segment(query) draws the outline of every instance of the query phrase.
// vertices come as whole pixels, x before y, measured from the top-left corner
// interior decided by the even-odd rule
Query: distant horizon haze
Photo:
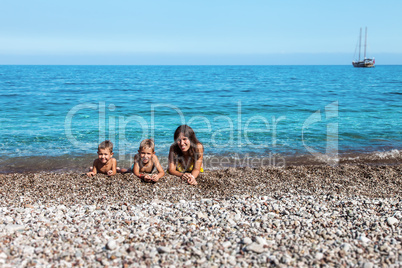
[[[280,54],[181,54],[165,54],[139,53],[135,54],[120,55],[118,54],[90,55],[45,55],[0,55],[0,65],[352,65],[353,55],[345,53],[302,53]],[[376,65],[402,65],[402,54],[380,53],[375,55]]]

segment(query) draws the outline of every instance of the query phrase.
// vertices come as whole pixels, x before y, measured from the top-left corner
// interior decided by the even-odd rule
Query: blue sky
[[[368,26],[369,36],[369,55],[376,56],[376,64],[402,64],[402,20],[400,14],[402,4],[401,0],[377,1],[350,0],[330,1],[288,1],[252,0],[248,1],[228,0],[201,1],[181,0],[117,1],[89,0],[49,1],[41,0],[0,0],[0,64],[268,64],[351,64],[354,54],[360,27]]]

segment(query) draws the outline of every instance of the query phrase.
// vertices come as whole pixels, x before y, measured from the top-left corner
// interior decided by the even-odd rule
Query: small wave
[[[386,94],[397,95],[402,95],[402,92],[389,92]]]
[[[386,81],[383,83],[394,84],[402,84],[402,82],[400,81]]]
[[[402,158],[402,151],[396,149],[392,149],[394,150],[383,152],[375,152],[373,155],[374,158],[383,159],[393,159]]]
[[[343,163],[347,163],[376,164],[399,164],[402,159],[402,151],[397,149],[393,149],[389,151],[381,151],[383,152],[378,151],[367,153],[355,154],[351,153],[349,154],[343,155],[341,160]]]
[[[87,82],[89,83],[81,82],[65,82],[64,85],[86,85],[95,84],[93,83]]]

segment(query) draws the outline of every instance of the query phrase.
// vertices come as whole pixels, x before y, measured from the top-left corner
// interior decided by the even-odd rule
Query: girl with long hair
[[[196,180],[200,172],[203,172],[202,164],[203,160],[203,155],[204,149],[202,143],[197,139],[195,134],[193,130],[190,126],[186,125],[180,125],[176,130],[174,134],[174,143],[171,145],[169,155],[169,173],[178,177],[192,185],[196,185],[198,184]]]

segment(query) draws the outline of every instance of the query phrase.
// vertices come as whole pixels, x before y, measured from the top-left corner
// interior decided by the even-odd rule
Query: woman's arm
[[[196,180],[200,172],[201,166],[202,168],[203,154],[203,147],[201,143],[200,143],[198,144],[197,145],[197,154],[198,155],[194,156],[199,158],[194,159],[194,165],[193,169],[191,173],[186,173],[183,175],[183,179],[186,179],[189,184],[193,185],[197,185],[198,183]]]
[[[182,178],[186,180],[187,180],[188,183],[192,185],[197,185],[198,183],[196,180],[200,172],[201,166],[202,168],[203,154],[203,147],[201,143],[200,143],[198,144],[197,145],[197,155],[194,157],[199,157],[196,159],[194,159],[194,165],[193,169],[191,173],[185,173]]]
[[[169,162],[168,166],[168,170],[171,175],[176,175],[174,176],[182,177],[184,173],[177,171],[176,168],[175,155],[174,150],[174,146],[173,144],[170,148],[168,162]]]
[[[198,159],[195,159],[195,162],[193,170],[191,173],[194,178],[196,179],[198,176],[200,172],[203,162],[203,155],[204,149],[202,144],[200,142],[197,146],[198,156],[197,154]]]

